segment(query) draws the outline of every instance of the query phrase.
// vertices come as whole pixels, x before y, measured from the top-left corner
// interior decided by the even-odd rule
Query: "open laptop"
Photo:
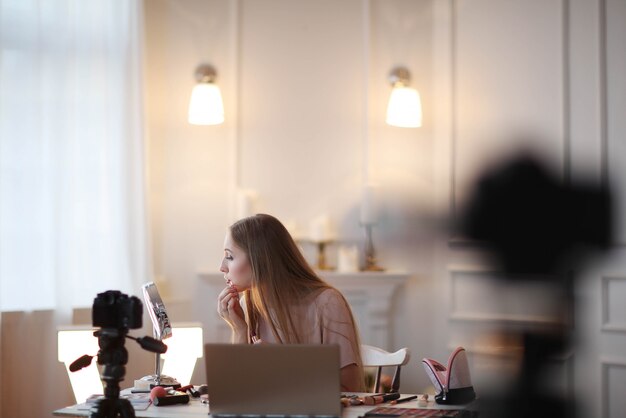
[[[205,344],[206,377],[209,396],[209,411],[212,416],[254,415],[266,415],[280,416],[301,415],[335,417],[341,417],[340,388],[339,345],[255,344]]]

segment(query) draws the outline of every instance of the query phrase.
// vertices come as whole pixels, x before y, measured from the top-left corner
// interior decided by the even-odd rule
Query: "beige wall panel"
[[[355,219],[344,219],[356,199],[361,182],[362,163],[361,152],[364,97],[363,86],[362,2],[353,0],[339,2],[328,0],[311,2],[273,0],[269,1],[243,1],[241,14],[240,67],[240,151],[239,168],[242,187],[258,192],[258,209],[295,221],[306,231],[311,220],[321,214],[328,214],[340,227],[344,221],[356,229]]]
[[[146,121],[150,184],[150,204],[154,271],[164,298],[180,300],[188,298],[198,267],[210,267],[217,271],[223,251],[223,239],[226,227],[230,221],[228,214],[233,177],[231,167],[236,163],[232,160],[233,130],[235,118],[236,80],[235,53],[231,17],[235,3],[224,0],[193,0],[179,1],[151,0],[145,2],[145,72]],[[225,124],[216,126],[194,126],[187,123],[187,110],[196,68],[201,63],[211,63],[217,70],[217,82],[222,90],[226,116]]]
[[[454,73],[453,83],[455,132],[454,137],[454,203],[462,202],[469,186],[486,163],[497,161],[522,146],[538,151],[561,171],[564,158],[564,127],[563,2],[555,0],[510,1],[462,0],[455,2],[453,59]]]
[[[622,360],[604,360],[602,363],[602,391],[603,395],[602,402],[602,416],[608,418],[616,418],[623,417],[626,406],[626,397],[624,397],[624,389],[626,386],[626,361]]]
[[[451,268],[451,296],[450,317],[455,320],[496,322],[507,325],[513,323],[541,326],[557,323],[564,318],[564,313],[561,309],[562,294],[554,287],[550,281],[540,281],[530,282],[514,280],[496,272],[484,268]]]
[[[605,11],[605,33],[606,39],[604,55],[605,62],[605,84],[606,103],[605,136],[608,174],[615,192],[615,209],[617,222],[614,239],[618,245],[626,246],[626,224],[624,216],[618,216],[626,212],[626,51],[624,44],[626,37],[626,1],[620,0],[606,0]]]
[[[624,301],[626,297],[626,277],[603,277],[601,281],[602,287],[601,299],[602,317],[602,331],[617,331],[626,332],[626,305]]]

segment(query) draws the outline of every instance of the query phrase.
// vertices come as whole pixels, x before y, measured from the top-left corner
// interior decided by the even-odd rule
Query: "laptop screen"
[[[339,417],[341,415],[339,346],[333,345],[261,344],[205,344],[206,379],[208,388],[210,413],[215,416],[232,415],[310,415]]]

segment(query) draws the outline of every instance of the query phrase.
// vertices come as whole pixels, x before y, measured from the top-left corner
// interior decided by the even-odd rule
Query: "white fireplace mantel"
[[[343,293],[351,307],[360,331],[362,343],[373,345],[392,350],[389,331],[391,324],[391,308],[395,292],[408,278],[409,274],[398,272],[365,272],[343,273],[328,271],[317,271],[320,276]],[[230,338],[230,329],[217,313],[216,306],[218,295],[225,286],[224,278],[222,273],[202,272],[198,274],[199,279],[197,289],[194,295],[194,305],[195,317],[203,318],[205,342],[228,342]]]

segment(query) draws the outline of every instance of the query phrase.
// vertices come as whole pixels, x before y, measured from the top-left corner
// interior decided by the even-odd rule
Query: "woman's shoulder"
[[[329,287],[322,289],[317,295],[315,300],[319,301],[343,300],[343,295],[335,288],[330,286]]]
[[[335,307],[344,308],[347,304],[345,299],[341,292],[331,286],[322,290],[315,298],[315,303],[318,307],[323,308],[328,308]]]

